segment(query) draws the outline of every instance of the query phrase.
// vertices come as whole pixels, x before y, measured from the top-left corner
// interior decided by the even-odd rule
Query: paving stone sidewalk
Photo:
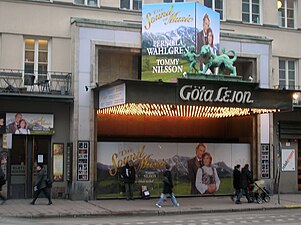
[[[169,214],[182,214],[197,213],[220,212],[229,212],[255,210],[294,208],[301,208],[301,194],[280,194],[280,204],[278,204],[278,195],[272,195],[269,203],[258,204],[256,203],[247,203],[245,199],[242,200],[242,204],[237,205],[232,202],[229,196],[209,197],[196,197],[178,198],[178,202],[180,203],[180,207],[173,207],[169,198],[159,210],[155,205],[157,198],[153,198],[146,200],[140,199],[136,199],[133,201],[127,201],[124,199],[104,200],[78,201],[55,199],[53,201],[53,205],[47,205],[47,199],[38,199],[35,205],[29,205],[30,199],[14,200],[9,200],[4,204],[0,206],[0,217],[19,217],[23,218],[58,217],[82,217],[93,216],[97,217],[106,216],[133,216],[137,215],[142,216],[149,216]]]

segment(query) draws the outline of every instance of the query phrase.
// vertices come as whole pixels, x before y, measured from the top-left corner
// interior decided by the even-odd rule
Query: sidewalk
[[[69,217],[92,216],[110,216],[114,215],[123,216],[149,216],[169,214],[188,214],[197,213],[220,212],[230,212],[256,210],[274,209],[297,208],[301,208],[301,194],[280,194],[280,204],[278,204],[278,196],[276,195],[271,196],[271,201],[268,203],[259,204],[255,203],[247,203],[245,199],[242,199],[242,204],[239,205],[235,204],[231,201],[229,196],[213,197],[199,197],[179,198],[177,199],[180,204],[180,207],[173,207],[169,198],[160,209],[155,206],[155,204],[158,199],[154,198],[148,200],[138,199],[131,201],[127,201],[123,199],[109,200],[93,200],[88,202],[82,201],[76,201],[56,199],[53,200],[53,205],[47,206],[47,199],[38,199],[35,205],[29,205],[30,199],[14,200],[9,200],[4,204],[0,206],[0,217],[21,217],[25,218],[50,217]]]

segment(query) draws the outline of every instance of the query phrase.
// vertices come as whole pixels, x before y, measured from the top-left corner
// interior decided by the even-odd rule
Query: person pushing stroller
[[[244,164],[246,165],[242,168],[241,175],[241,186],[242,190],[244,193],[247,199],[248,203],[252,203],[253,201],[253,200],[250,195],[249,190],[249,185],[254,183],[252,174],[250,170],[249,169],[249,164]]]

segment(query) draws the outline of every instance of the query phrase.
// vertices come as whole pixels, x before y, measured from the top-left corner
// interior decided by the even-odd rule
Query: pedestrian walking
[[[124,182],[126,195],[126,199],[129,200],[134,200],[133,196],[133,192],[135,180],[135,171],[134,164],[132,160],[128,161],[130,162],[125,163],[127,164],[123,167],[122,174],[123,175],[121,175]]]
[[[165,168],[166,168],[165,172],[163,174],[163,191],[161,194],[160,198],[156,204],[157,207],[160,208],[162,207],[162,204],[165,199],[166,201],[166,196],[168,193],[170,197],[172,202],[175,207],[179,207],[179,203],[177,201],[172,189],[173,189],[172,174],[171,176],[170,165],[168,164],[166,164]]]
[[[249,169],[249,164],[244,164],[246,165],[242,168],[241,175],[241,187],[248,201],[248,203],[252,203],[253,201],[251,197],[250,198],[249,189],[249,185],[254,183],[251,171]]]
[[[51,205],[52,203],[50,194],[48,189],[47,178],[46,173],[45,175],[45,170],[43,169],[43,165],[39,165],[36,167],[37,175],[34,182],[34,195],[33,199],[30,204],[34,205],[41,192],[43,192],[46,197],[47,197],[48,201],[48,205]]]
[[[6,196],[5,198],[2,194],[2,187],[6,182],[5,175],[2,169],[1,163],[1,159],[0,162],[0,197],[2,201],[1,204],[4,204],[6,201]]]
[[[234,167],[233,176],[233,188],[235,189],[235,193],[233,197],[234,197],[233,200],[237,204],[241,204],[240,198],[242,197],[241,182],[241,177],[240,166],[239,164]]]

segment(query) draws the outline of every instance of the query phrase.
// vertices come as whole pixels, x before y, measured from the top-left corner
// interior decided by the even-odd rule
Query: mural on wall
[[[185,73],[189,71],[191,67],[195,68],[195,73],[199,73],[203,67],[200,55],[202,45],[208,45],[213,54],[217,54],[219,49],[220,17],[218,13],[208,8],[201,4],[192,2],[184,3],[145,4],[142,8],[142,80],[160,80],[170,82],[176,82],[178,78],[185,76]],[[206,73],[214,73],[214,71],[207,70]]]
[[[123,183],[120,177],[120,170],[129,160],[133,160],[136,171],[135,196],[141,196],[141,187],[146,185],[152,196],[159,196],[162,190],[162,177],[164,168],[166,163],[170,164],[174,182],[174,192],[179,196],[188,196],[192,194],[233,194],[232,177],[233,167],[237,164],[243,165],[250,162],[250,148],[249,144],[220,144],[206,143],[206,154],[203,154],[203,164],[198,167],[195,171],[196,172],[193,176],[190,174],[189,161],[193,161],[196,156],[196,148],[200,143],[144,143],[114,142],[98,142],[97,163],[97,173],[96,198],[123,197]],[[209,175],[211,181],[215,185],[209,185],[212,183],[205,183],[206,178],[202,175]],[[209,186],[214,186],[214,190],[209,190]],[[197,193],[192,190],[197,189]]]
[[[54,115],[52,114],[33,114],[27,113],[17,112],[15,113],[6,113],[6,132],[8,133],[24,135],[47,135],[54,134]]]

